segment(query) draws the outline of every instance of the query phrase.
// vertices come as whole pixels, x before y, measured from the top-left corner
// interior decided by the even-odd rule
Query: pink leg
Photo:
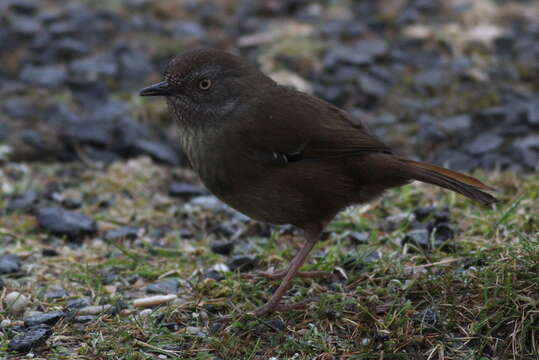
[[[306,231],[306,242],[292,261],[289,266],[286,274],[280,285],[271,298],[266,304],[254,311],[254,316],[262,316],[270,313],[278,309],[294,308],[294,305],[280,305],[279,303],[282,298],[290,286],[292,278],[296,276],[299,269],[305,261],[309,253],[319,239],[319,231],[314,232]]]

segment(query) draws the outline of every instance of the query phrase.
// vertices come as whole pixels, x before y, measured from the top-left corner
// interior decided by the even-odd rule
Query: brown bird
[[[495,202],[496,198],[480,190],[494,190],[475,178],[434,165],[405,159],[393,154],[390,148],[344,111],[318,98],[278,84],[242,58],[217,49],[203,48],[184,52],[171,60],[166,69],[163,81],[140,90],[140,96],[165,96],[170,112],[180,127],[180,142],[193,167],[209,190],[227,204],[254,219],[274,224],[292,224],[304,230],[306,242],[286,269],[266,276],[284,280],[268,302],[253,313],[259,316],[290,307],[279,303],[295,275],[318,277],[320,272],[298,272],[310,251],[319,239],[322,231],[338,212],[348,206],[367,202],[381,195],[386,189],[403,185],[415,180],[443,187],[486,205]]]

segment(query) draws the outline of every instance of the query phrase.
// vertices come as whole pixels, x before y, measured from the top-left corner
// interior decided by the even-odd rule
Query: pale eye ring
[[[208,90],[211,88],[212,84],[212,80],[208,79],[204,78],[206,79],[201,79],[198,84],[200,89],[203,90]]]

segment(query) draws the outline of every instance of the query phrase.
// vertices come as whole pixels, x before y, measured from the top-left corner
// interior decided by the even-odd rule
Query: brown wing
[[[391,149],[385,144],[370,133],[364,125],[359,122],[353,122],[347,113],[328,103],[315,97],[284,87],[276,87],[273,94],[266,94],[259,104],[259,113],[263,115],[256,119],[250,119],[250,123],[243,127],[243,139],[261,160],[273,160],[277,163],[284,164],[291,160],[313,160],[331,157],[350,156],[367,153],[391,153]],[[274,104],[267,99],[280,99],[279,104]]]

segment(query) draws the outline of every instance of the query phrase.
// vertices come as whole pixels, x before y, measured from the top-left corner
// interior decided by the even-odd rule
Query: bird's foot
[[[286,276],[288,269],[283,269],[283,270],[272,272],[258,272],[240,275],[244,278],[251,279],[260,277],[275,280],[282,279]],[[299,272],[294,276],[304,278],[327,278],[333,276],[333,272],[321,271],[305,271],[303,272]]]

